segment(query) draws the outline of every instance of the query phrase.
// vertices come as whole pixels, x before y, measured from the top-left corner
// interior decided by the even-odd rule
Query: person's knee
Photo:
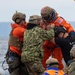
[[[19,68],[18,68],[14,70],[10,75],[19,75]]]
[[[44,71],[45,70],[42,64],[37,62],[38,63],[34,63],[32,67],[33,70],[38,74],[42,74]]]

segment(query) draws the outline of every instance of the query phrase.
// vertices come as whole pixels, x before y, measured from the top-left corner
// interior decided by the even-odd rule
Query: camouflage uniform
[[[70,64],[67,70],[67,73],[70,75],[75,75],[75,47],[74,45],[70,51],[70,56],[72,57],[72,61],[71,59]]]
[[[42,65],[41,60],[43,59],[44,55],[44,51],[42,47],[43,47],[43,42],[48,39],[49,40],[51,40],[54,36],[54,31],[52,27],[51,29],[47,31],[43,29],[41,29],[41,28],[37,26],[33,28],[28,30],[28,28],[24,34],[24,41],[22,51],[21,59],[24,64],[25,62],[26,67],[28,64],[30,67],[34,72],[35,73],[29,75],[33,75],[42,75],[42,74],[44,71],[44,69]],[[34,23],[31,23],[31,25],[34,25]]]
[[[75,75],[75,61],[71,62],[71,64],[69,66],[67,71],[69,75]]]

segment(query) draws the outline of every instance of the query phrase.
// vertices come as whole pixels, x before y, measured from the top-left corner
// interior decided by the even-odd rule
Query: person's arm
[[[48,25],[47,35],[49,36],[49,40],[51,40],[53,39],[55,34],[54,31],[55,24],[50,24],[52,25]],[[51,35],[52,35],[54,36],[50,39]]]
[[[68,39],[62,38],[55,38],[54,40],[57,45],[61,46],[66,44],[70,44],[69,43]]]
[[[55,34],[54,31],[54,27],[51,27],[54,25],[50,25],[52,26],[48,29],[50,30],[45,30],[41,28],[40,31],[38,31],[42,37],[40,37],[44,40],[52,40],[53,39]]]
[[[47,36],[48,40],[52,40],[53,39],[55,34],[54,33],[54,29],[53,28],[49,28],[51,29],[46,31],[48,32],[46,33],[48,37]]]
[[[64,26],[68,32],[69,33],[73,31],[74,31],[74,30],[71,24],[67,22],[64,18],[60,17],[59,16],[58,21],[59,24]]]

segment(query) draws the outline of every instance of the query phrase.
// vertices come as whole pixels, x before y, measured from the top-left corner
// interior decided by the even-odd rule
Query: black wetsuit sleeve
[[[55,38],[55,43],[60,46],[62,46],[66,44],[69,44],[69,40],[64,38]]]

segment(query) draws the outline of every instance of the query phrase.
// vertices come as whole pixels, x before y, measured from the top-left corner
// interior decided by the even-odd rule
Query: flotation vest
[[[47,69],[44,73],[43,75],[68,75],[66,74],[61,70],[58,70],[58,68],[47,68]]]
[[[56,27],[57,26],[58,26],[62,25],[65,29],[66,27],[66,29],[68,32],[69,34],[71,31],[75,31],[74,30],[70,23],[69,23],[63,18],[57,15],[57,19],[56,19],[49,23],[50,25],[50,23],[54,23]]]
[[[9,47],[10,50],[16,53],[20,56],[22,52],[21,50],[23,45],[23,36],[25,29],[25,28],[17,24],[12,24],[11,27],[12,25],[12,30],[11,30],[9,39],[8,43]]]

